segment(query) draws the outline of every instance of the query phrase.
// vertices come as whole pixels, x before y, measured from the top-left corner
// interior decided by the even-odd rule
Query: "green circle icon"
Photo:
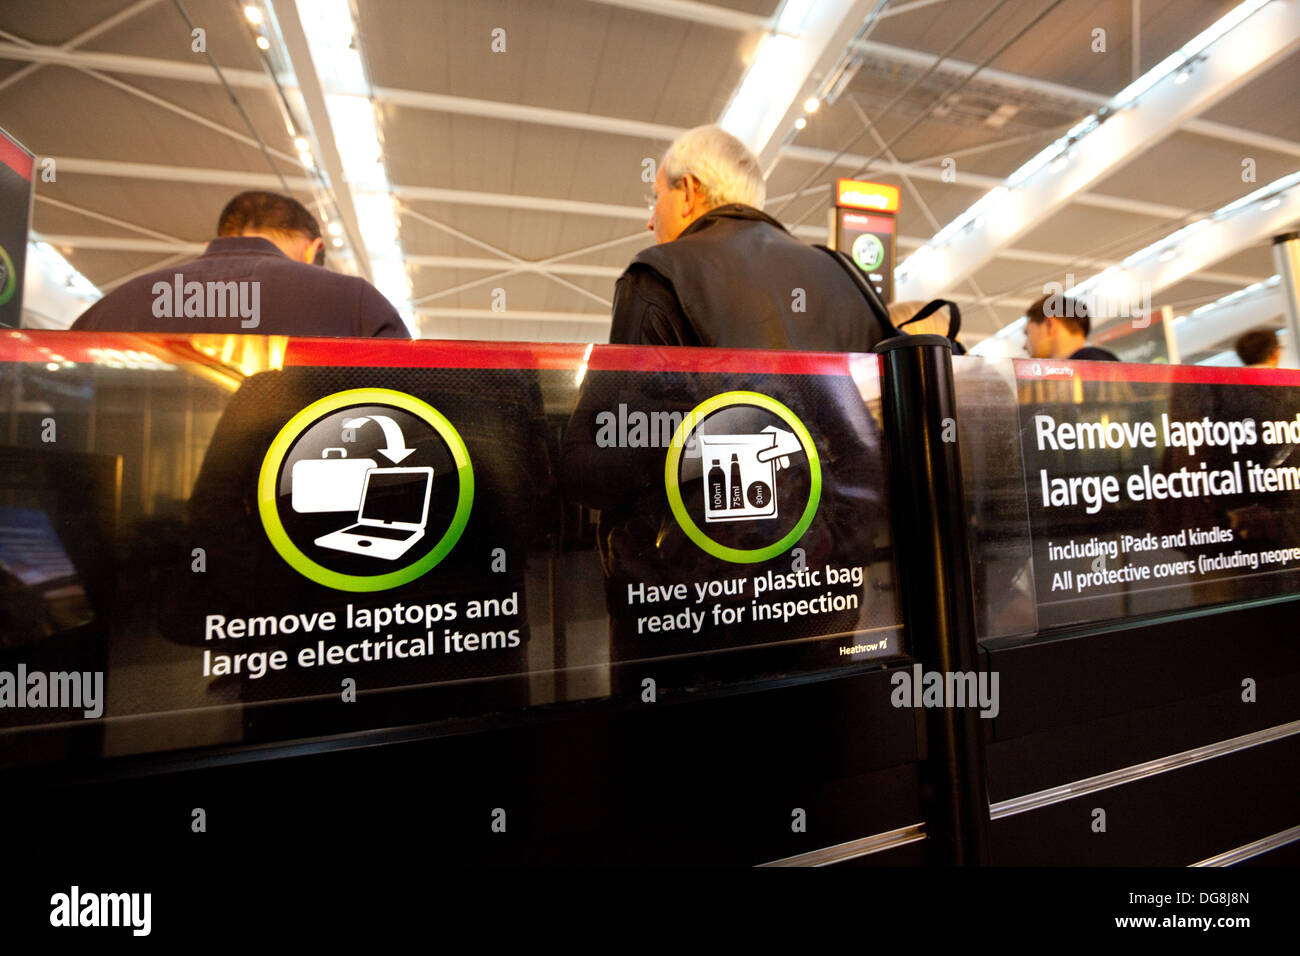
[[[430,405],[408,394],[384,388],[361,388],[339,392],[314,402],[295,415],[273,440],[263,462],[258,481],[257,500],[263,526],[274,548],[289,565],[312,581],[337,590],[368,592],[390,589],[417,579],[441,562],[456,544],[468,522],[474,497],[474,477],[468,451],[461,437],[447,418]],[[324,417],[351,407],[365,405],[389,406],[408,413],[430,426],[446,445],[455,466],[458,482],[456,504],[450,523],[432,549],[410,564],[393,571],[371,575],[346,574],[326,567],[309,557],[289,536],[280,517],[278,501],[280,479],[285,460],[298,439]]]
[[[684,419],[673,436],[665,462],[665,485],[670,508],[679,526],[690,539],[708,554],[731,563],[758,563],[782,554],[798,541],[812,522],[818,507],[822,484],[820,461],[810,434],[795,414],[783,404],[763,394],[747,391],[731,391],[714,396],[697,405]],[[710,414],[734,406],[752,406],[770,413],[781,419],[800,441],[809,466],[809,488],[808,499],[798,520],[792,529],[777,541],[764,547],[752,549],[739,549],[722,544],[709,536],[698,526],[688,511],[683,498],[679,480],[679,474],[683,450],[689,437]]]
[[[852,256],[855,262],[862,268],[869,271],[877,269],[883,262],[885,252],[883,242],[877,237],[869,232],[858,237],[852,244]]]
[[[13,261],[4,247],[0,245],[0,306],[7,304],[14,296],[17,286],[17,278]]]

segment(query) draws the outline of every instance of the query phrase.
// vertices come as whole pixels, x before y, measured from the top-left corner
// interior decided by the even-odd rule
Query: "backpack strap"
[[[934,299],[929,302],[912,317],[898,326],[899,330],[912,323],[928,318],[940,309],[947,306],[949,315],[949,326],[946,337],[955,342],[960,332],[961,326],[961,314],[958,305],[950,300],[942,299]]]
[[[820,244],[813,247],[825,252],[833,258],[850,277],[857,286],[865,299],[870,313],[880,325],[885,339],[903,334],[900,330],[912,323],[928,318],[946,305],[949,315],[949,327],[946,337],[960,348],[957,338],[961,328],[961,312],[957,304],[951,300],[933,299],[908,320],[895,327],[890,319],[888,307],[879,294],[852,260],[843,252]]]
[[[896,337],[899,333],[890,319],[888,308],[874,287],[868,282],[854,262],[844,253],[821,244],[813,246],[831,256],[849,276],[856,285],[866,301],[870,315],[877,321],[883,333],[882,338]]]

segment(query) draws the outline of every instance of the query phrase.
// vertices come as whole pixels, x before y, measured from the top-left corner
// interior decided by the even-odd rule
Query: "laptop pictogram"
[[[372,468],[366,474],[361,503],[354,524],[316,539],[315,544],[322,547],[385,560],[397,560],[424,536],[430,498],[433,467]]]

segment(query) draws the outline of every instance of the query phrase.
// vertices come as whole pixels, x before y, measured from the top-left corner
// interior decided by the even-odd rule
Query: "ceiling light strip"
[[[358,234],[364,246],[373,284],[394,305],[413,335],[418,329],[411,300],[411,284],[401,247],[398,208],[384,163],[382,132],[370,82],[362,59],[360,33],[349,0],[315,0],[295,5],[323,97],[328,122],[344,182],[336,185],[350,192]]]
[[[740,139],[758,156],[762,168],[769,169],[784,141],[784,135],[800,116],[806,100],[816,92],[816,79],[830,72],[844,50],[873,10],[878,13],[884,0],[784,0],[771,29],[763,35],[741,81],[719,119],[719,125]]]
[[[899,297],[926,299],[962,282],[997,254],[998,248],[1020,237],[1145,146],[1239,87],[1253,71],[1273,62],[1300,43],[1300,11],[1292,4],[1261,0],[1246,0],[1119,93],[1015,171],[1001,185],[988,192],[938,232],[930,243],[899,264],[895,274]],[[1174,93],[1172,80],[1188,69],[1204,73],[1197,83],[1183,84]],[[1263,10],[1264,17],[1250,20]]]

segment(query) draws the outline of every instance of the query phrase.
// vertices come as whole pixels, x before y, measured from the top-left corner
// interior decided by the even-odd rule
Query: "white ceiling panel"
[[[600,0],[356,0],[357,43],[380,95],[379,114],[387,179],[401,195],[400,237],[418,306],[442,311],[420,317],[424,334],[457,338],[602,341],[606,325],[571,321],[572,313],[601,314],[618,272],[653,238],[645,229],[643,161],[659,159],[672,130],[718,120],[761,37],[750,14],[770,19],[778,0],[733,0],[688,4]],[[101,247],[159,233],[205,243],[225,202],[248,183],[277,183],[260,139],[280,172],[297,183],[305,173],[275,152],[295,154],[268,71],[280,53],[259,51],[238,2],[183,0],[218,65],[241,73],[233,103],[204,56],[191,51],[189,29],[174,3],[163,0],[122,18],[133,0],[6,3],[0,20],[0,124],[39,155],[78,159],[83,164],[37,186],[36,230],[86,240],[68,256],[93,282],[105,282],[163,259],[163,252]],[[987,0],[944,0],[923,6],[892,0],[899,12],[875,23],[848,89],[790,138],[790,145],[868,158],[910,126],[890,149],[900,161],[926,164],[909,188],[883,158],[861,175],[904,188],[898,231],[909,239],[930,237],[1074,122],[1132,80],[1134,40],[1146,70],[1233,7],[1233,0],[1142,0],[1140,34],[1133,38],[1128,0],[1064,0],[952,96],[951,91],[973,67],[1019,33],[1052,0],[1010,0],[951,54],[952,63],[923,78],[929,60],[992,8]],[[1042,282],[1095,272],[1092,259],[1118,260],[1179,227],[1187,212],[1214,207],[1300,168],[1300,53],[1273,66],[1197,119],[1220,125],[1183,129],[1138,155],[976,273],[955,295],[1001,300],[967,306],[967,328],[979,335],[1014,319]],[[781,157],[769,181],[769,196],[780,196],[811,180],[814,191],[782,214],[824,239],[830,184],[856,169],[803,155]],[[89,31],[81,50],[132,57],[109,76],[192,114],[189,118],[67,66],[31,66],[23,44],[59,46]],[[1230,293],[1232,278],[1261,279],[1273,271],[1268,245],[1226,251],[1207,278],[1190,277],[1160,295],[1188,301]],[[483,283],[513,257],[535,264],[560,257],[566,268],[549,279],[538,268]],[[506,290],[507,314],[482,316],[495,287]],[[1241,181],[1241,159],[1255,160],[1255,183]],[[955,160],[955,182],[938,178],[945,157]],[[203,71],[185,81],[162,75],[197,66]],[[505,29],[505,52],[492,51],[495,29]],[[1106,51],[1093,52],[1094,30],[1105,30]],[[864,116],[875,122],[879,139],[865,130]]]

